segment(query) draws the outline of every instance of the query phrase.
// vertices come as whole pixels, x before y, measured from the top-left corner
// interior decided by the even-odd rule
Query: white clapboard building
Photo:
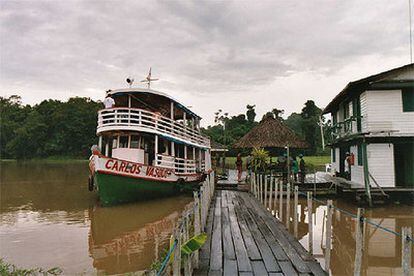
[[[331,136],[330,144],[332,169],[340,176],[345,176],[345,160],[347,151],[353,156],[353,164],[350,173],[350,182],[355,185],[359,184],[367,189],[371,187],[378,187],[390,189],[410,190],[414,188],[414,64],[410,64],[351,82],[327,105],[322,113],[326,114],[330,113],[332,117]]]

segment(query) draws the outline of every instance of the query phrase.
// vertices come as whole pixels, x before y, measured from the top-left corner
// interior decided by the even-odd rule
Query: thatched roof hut
[[[211,152],[227,152],[228,150],[225,146],[219,143],[212,140],[211,141]]]
[[[235,148],[283,148],[286,146],[293,148],[303,149],[308,147],[307,142],[298,137],[291,129],[278,120],[270,116],[265,118],[256,126],[252,129],[237,142],[232,146]]]

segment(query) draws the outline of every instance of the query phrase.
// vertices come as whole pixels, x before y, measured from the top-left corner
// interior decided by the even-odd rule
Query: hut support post
[[[332,219],[333,207],[332,200],[328,200],[327,203],[327,214],[326,229],[325,248],[325,270],[329,275],[330,265],[331,243],[332,239],[331,240],[332,232]]]
[[[406,276],[411,275],[411,263],[412,245],[410,241],[410,238],[412,241],[412,231],[411,227],[403,227],[402,230],[402,265],[403,275]]]
[[[279,219],[282,223],[283,211],[283,181],[278,185],[280,185],[279,202]]]
[[[286,192],[287,193],[286,198],[286,227],[289,231],[290,217],[290,183],[287,183],[287,187]]]
[[[307,196],[308,214],[308,243],[309,253],[312,254],[313,254],[313,228],[312,209],[312,192],[307,192]]]
[[[267,208],[267,204],[268,200],[267,198],[268,194],[267,196],[268,192],[267,190],[268,186],[268,176],[266,175],[264,175],[264,206],[266,210]]]
[[[294,237],[297,238],[298,236],[298,186],[295,186],[294,191],[294,225]]]
[[[364,226],[363,228],[364,222],[363,223],[364,217],[364,209],[362,208],[358,208],[357,214],[356,225],[356,231],[355,235],[356,245],[355,259],[354,268],[354,275],[360,275],[361,273],[362,256],[363,252],[363,244]]]

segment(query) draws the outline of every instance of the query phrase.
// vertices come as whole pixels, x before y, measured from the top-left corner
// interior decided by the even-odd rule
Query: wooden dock
[[[208,237],[207,241],[200,251],[200,258],[199,269],[194,271],[194,275],[326,275],[320,265],[287,230],[284,225],[271,215],[251,194],[238,191],[220,190],[216,192],[210,208],[206,226]]]

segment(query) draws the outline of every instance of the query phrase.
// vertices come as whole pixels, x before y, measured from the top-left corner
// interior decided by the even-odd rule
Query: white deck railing
[[[175,169],[175,173],[196,173],[197,169],[197,165],[195,160],[190,159],[186,159],[172,156],[160,154],[157,154],[156,159],[156,166],[167,168]]]
[[[119,127],[127,126],[131,128],[132,131],[135,126],[138,131],[143,130],[147,130],[161,133],[181,140],[184,142],[188,142],[205,147],[209,147],[210,143],[209,139],[201,135],[201,134],[198,130],[185,126],[181,123],[160,115],[156,113],[141,109],[135,108],[113,108],[109,109],[103,109],[98,112],[98,123],[97,132],[109,130],[115,130]]]

